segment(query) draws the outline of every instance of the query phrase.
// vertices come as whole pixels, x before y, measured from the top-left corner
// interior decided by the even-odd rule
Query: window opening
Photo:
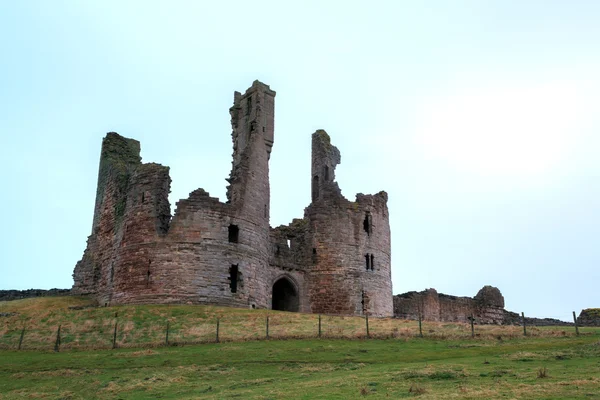
[[[372,220],[371,215],[368,211],[365,215],[365,218],[363,222],[363,227],[365,232],[369,235],[372,233]]]
[[[318,259],[317,258],[317,250],[316,248],[312,248],[312,260],[313,264],[317,264]]]
[[[313,202],[317,200],[319,196],[319,179],[318,175],[316,175],[313,177],[312,188],[312,200]]]
[[[141,201],[142,205],[145,201],[145,192],[142,193]]]
[[[361,303],[363,312],[364,312],[365,300],[365,294],[364,290],[362,291],[361,292]]]
[[[371,269],[373,272],[374,268],[374,255],[372,254],[370,256],[370,260],[371,262],[370,263]]]
[[[148,262],[146,278],[146,287],[150,286],[149,285],[150,278],[151,272],[150,273],[151,260],[148,261]]]
[[[329,181],[329,168],[326,164],[323,169],[324,171],[324,179],[325,181]]]
[[[290,250],[291,248],[291,240],[289,237],[287,240],[287,245]]]
[[[366,254],[365,257],[365,264],[367,272],[369,269],[370,271],[370,258],[369,254]]]
[[[252,107],[252,98],[250,95],[247,99],[247,104],[246,115],[250,115]]]
[[[231,224],[228,229],[228,239],[230,243],[238,243],[239,241],[239,228],[237,225]]]
[[[238,266],[237,264],[235,265],[231,265],[231,267],[229,271],[230,275],[229,280],[230,278],[230,287],[231,293],[236,293],[238,284],[239,272]]]

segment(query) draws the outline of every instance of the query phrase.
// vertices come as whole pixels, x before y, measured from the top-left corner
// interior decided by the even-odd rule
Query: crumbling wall
[[[114,132],[109,132],[102,142],[95,207],[91,234],[88,238],[87,246],[82,259],[77,263],[73,275],[74,282],[73,289],[73,294],[94,294],[105,291],[107,272],[115,261],[116,251],[122,238],[123,230],[123,223],[127,202],[127,192],[132,174],[141,163],[139,141],[125,138]]]
[[[600,326],[600,308],[589,308],[581,311],[578,317],[577,316],[577,321],[578,325],[583,326]]]
[[[394,296],[394,317],[408,319],[418,319],[420,314],[423,320],[446,322],[469,322],[472,315],[477,323],[488,324],[502,324],[504,316],[504,300],[499,290],[491,286],[484,286],[474,298],[452,296],[438,293],[435,289],[430,289],[420,292],[410,292]]]

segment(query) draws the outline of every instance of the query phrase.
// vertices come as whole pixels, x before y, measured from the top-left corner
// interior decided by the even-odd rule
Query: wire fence
[[[456,322],[447,323],[416,320],[403,320],[391,318],[355,317],[290,313],[235,314],[205,319],[191,318],[181,315],[164,318],[138,318],[101,315],[95,318],[67,319],[55,325],[40,326],[44,321],[34,325],[31,321],[20,326],[16,322],[9,326],[5,325],[0,340],[0,350],[30,350],[55,351],[81,349],[137,348],[207,343],[238,342],[255,340],[327,338],[344,339],[375,339],[427,337],[441,339],[456,339],[475,338],[500,340],[520,337],[571,336],[582,334],[600,333],[600,328],[583,328],[576,326],[547,326],[543,327],[522,325],[481,325],[473,318],[470,323]]]

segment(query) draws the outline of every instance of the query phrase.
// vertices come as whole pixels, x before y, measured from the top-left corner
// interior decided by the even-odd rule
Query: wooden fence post
[[[321,314],[319,314],[318,317],[318,337],[321,338]]]
[[[369,312],[365,313],[366,330],[367,339],[368,338],[370,338],[369,324],[368,313]]]
[[[475,334],[474,333],[474,317],[472,314],[470,317],[471,333],[472,338],[474,338]]]
[[[25,327],[23,327],[21,333],[18,346],[18,350],[21,350],[21,348],[25,332]]]
[[[112,349],[115,349],[116,347],[116,339],[117,335],[118,323],[116,320],[115,323],[113,335]]]
[[[57,330],[57,334],[55,343],[54,350],[55,352],[59,352],[59,348],[61,343],[61,339],[60,335],[61,325],[59,325]]]
[[[418,317],[419,329],[419,337],[423,338],[422,327],[422,319],[420,309],[419,311]]]
[[[524,336],[527,336],[526,326],[525,315],[524,317],[524,312],[522,312],[522,316],[523,328]]]
[[[578,335],[579,337],[579,331],[577,321],[576,314],[574,310],[573,312],[573,316],[575,327],[577,337]]]
[[[165,345],[168,346],[169,344],[169,321],[167,321],[166,332],[165,341]]]
[[[266,321],[266,338],[268,341],[269,337],[269,317],[267,314]]]
[[[219,332],[220,324],[220,320],[221,319],[217,318],[216,331],[216,343],[219,343]]]

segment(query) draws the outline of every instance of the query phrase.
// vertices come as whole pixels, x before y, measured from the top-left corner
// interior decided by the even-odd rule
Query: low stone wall
[[[600,326],[600,308],[590,308],[582,310],[580,314],[577,319],[578,326]]]
[[[499,289],[491,286],[484,286],[474,298],[452,296],[439,293],[434,289],[428,289],[421,292],[409,292],[394,296],[394,317],[399,318],[417,320],[419,316],[426,321],[451,322],[470,322],[470,317],[473,316],[476,324],[522,325],[523,321],[520,314],[504,310],[504,299]],[[566,326],[573,325],[573,323],[549,318],[536,318],[526,317],[525,321],[528,326]],[[597,324],[587,326],[600,326],[600,309],[596,309],[597,313],[595,318],[585,317],[581,320],[588,324]]]
[[[539,318],[525,317],[525,321],[527,326],[572,326],[575,324],[572,322],[568,322],[556,319],[548,318]],[[517,313],[504,310],[504,318],[503,325],[522,325],[522,316]]]
[[[475,322],[481,324],[502,324],[504,319],[504,298],[497,288],[485,285],[474,298],[462,297],[440,294],[434,289],[430,289],[420,292],[410,292],[394,296],[394,314],[395,318],[412,319],[418,319],[420,314],[423,320],[445,322],[469,322],[472,315],[475,319]]]
[[[59,289],[55,288],[48,290],[39,289],[17,290],[0,290],[0,301],[7,301],[23,299],[28,298],[38,297],[59,296],[67,296],[71,294],[71,289]]]

